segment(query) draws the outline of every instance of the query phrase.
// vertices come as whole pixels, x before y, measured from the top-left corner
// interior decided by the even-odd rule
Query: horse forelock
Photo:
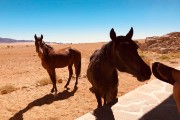
[[[118,44],[116,45],[131,45],[138,49],[139,47],[134,40],[127,40],[125,36],[119,36],[117,37],[118,41],[117,39]]]

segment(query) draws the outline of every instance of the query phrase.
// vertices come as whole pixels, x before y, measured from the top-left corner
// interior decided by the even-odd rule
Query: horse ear
[[[116,39],[116,34],[113,28],[112,28],[110,32],[110,37],[112,41],[115,41]]]
[[[127,34],[126,37],[129,39],[131,39],[133,35],[133,28],[132,26],[130,30]]]
[[[43,39],[43,35],[41,33],[41,39]]]
[[[110,37],[113,42],[112,43],[112,53],[114,56],[115,52],[115,44],[116,38],[116,34],[113,28],[112,28],[110,32]]]
[[[35,39],[37,39],[36,33],[34,36]]]

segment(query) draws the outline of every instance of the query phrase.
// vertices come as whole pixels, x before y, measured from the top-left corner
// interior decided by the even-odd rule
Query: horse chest
[[[102,87],[104,86],[105,88],[109,86],[114,86],[115,84],[115,87],[117,83],[118,85],[118,79],[117,70],[115,69],[110,69],[109,67],[101,65],[102,64],[98,63],[96,65],[92,63],[91,65],[90,63],[87,73],[89,81],[93,84],[94,88],[95,86],[99,87],[97,86],[102,86]]]

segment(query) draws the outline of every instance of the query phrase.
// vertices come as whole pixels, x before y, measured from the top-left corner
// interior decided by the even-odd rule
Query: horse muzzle
[[[142,81],[142,82],[146,80],[149,80],[151,78],[151,74],[152,74],[151,70],[149,66],[148,65],[145,69],[141,70],[140,74],[139,74],[136,76],[138,80],[138,81]]]

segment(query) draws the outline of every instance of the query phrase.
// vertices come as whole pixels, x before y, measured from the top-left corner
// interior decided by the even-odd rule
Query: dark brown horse
[[[51,91],[53,94],[54,90],[56,95],[57,94],[56,79],[55,67],[56,68],[62,68],[68,66],[69,73],[69,77],[67,82],[65,86],[66,87],[68,86],[70,81],[73,74],[72,66],[74,65],[75,69],[76,79],[75,87],[77,86],[78,82],[78,78],[80,74],[81,70],[81,52],[75,49],[69,47],[67,48],[56,50],[55,50],[49,45],[45,44],[45,42],[41,39],[43,39],[43,35],[40,36],[42,37],[37,37],[36,35],[34,36],[35,40],[36,51],[42,62],[42,66],[46,69],[51,79],[53,86],[53,87]]]
[[[98,104],[98,107],[102,106],[102,103],[101,98],[104,98],[104,104],[113,100],[116,99],[118,90],[118,76],[117,69],[120,71],[129,73],[136,77],[139,81],[143,81],[149,79],[150,79],[151,73],[150,67],[142,60],[137,51],[138,47],[135,42],[131,39],[133,35],[133,27],[126,36],[116,36],[116,34],[113,29],[111,29],[110,34],[111,41],[103,46],[100,50],[96,50],[92,55],[90,59],[90,62],[87,71],[87,76],[90,83],[92,84]]]
[[[180,114],[180,70],[178,70],[163,64],[159,62],[156,62],[152,64],[152,71],[155,77],[159,79],[172,85],[173,85],[173,96],[176,102],[179,114]]]

